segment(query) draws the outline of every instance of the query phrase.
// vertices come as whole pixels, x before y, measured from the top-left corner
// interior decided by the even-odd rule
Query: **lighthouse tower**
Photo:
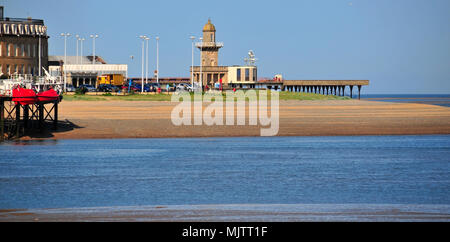
[[[212,24],[210,19],[209,19],[207,24],[203,27],[203,38],[202,42],[198,43],[197,46],[201,51],[202,65],[203,66],[218,66],[218,53],[219,49],[223,47],[223,43],[217,43],[216,40],[216,30],[214,25]]]

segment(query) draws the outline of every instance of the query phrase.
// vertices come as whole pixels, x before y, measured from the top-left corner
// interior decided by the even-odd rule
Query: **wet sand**
[[[235,222],[322,222],[326,221],[343,222],[450,222],[450,205],[400,205],[338,204],[289,204],[257,205],[249,204],[247,205],[196,205],[174,206],[156,206],[122,207],[78,208],[54,209],[6,210],[0,210],[0,222],[6,221],[11,222],[50,222],[119,222]]]
[[[441,106],[407,103],[397,103],[351,100],[338,100],[334,101],[280,101],[280,119],[279,136],[324,136],[347,135],[407,135],[430,134],[450,134],[450,108]],[[149,138],[172,137],[214,137],[259,136],[262,126],[209,126],[205,125],[197,126],[174,126],[171,121],[171,110],[178,104],[169,102],[135,101],[63,101],[59,107],[59,120],[70,124],[68,129],[62,127],[59,131],[43,136],[35,135],[31,138],[74,139],[121,138]]]

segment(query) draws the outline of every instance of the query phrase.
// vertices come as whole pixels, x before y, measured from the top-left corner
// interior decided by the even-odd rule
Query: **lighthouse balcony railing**
[[[222,47],[224,46],[223,42],[197,42],[196,45],[196,47],[202,48],[207,47]]]

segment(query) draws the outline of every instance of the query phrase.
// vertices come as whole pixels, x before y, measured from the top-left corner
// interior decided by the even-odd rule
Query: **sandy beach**
[[[324,136],[347,135],[406,135],[429,134],[450,134],[450,108],[432,105],[408,103],[397,103],[351,100],[320,100],[316,101],[280,101],[280,119],[279,136]],[[60,105],[59,120],[62,122],[58,131],[45,134],[32,135],[31,138],[70,139],[130,138],[190,137],[224,137],[247,136],[259,136],[261,126],[209,126],[205,125],[197,126],[174,126],[171,121],[171,112],[177,104],[169,102],[135,101],[63,101]]]

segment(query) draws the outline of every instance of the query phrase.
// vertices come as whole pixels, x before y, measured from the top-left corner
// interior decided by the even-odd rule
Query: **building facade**
[[[255,66],[229,66],[228,69],[228,78],[227,82],[229,86],[234,87],[238,87],[242,88],[246,87],[250,88],[254,88],[254,86],[253,86],[257,81],[257,67]]]
[[[40,70],[39,63],[41,67],[48,68],[48,43],[47,28],[42,20],[28,18],[24,19],[18,18],[11,18],[3,17],[3,7],[0,5],[0,73],[3,78],[8,77],[14,74],[23,74],[38,75]]]
[[[99,56],[95,56],[95,64],[93,64],[93,56],[49,56],[49,74],[53,76],[63,76],[64,70],[66,71],[67,76],[67,84],[76,87],[81,85],[86,84],[92,85],[97,87],[97,77],[106,74],[120,74],[127,78],[128,72],[128,65],[124,64],[108,64],[104,59]],[[68,62],[64,65],[64,59]]]

